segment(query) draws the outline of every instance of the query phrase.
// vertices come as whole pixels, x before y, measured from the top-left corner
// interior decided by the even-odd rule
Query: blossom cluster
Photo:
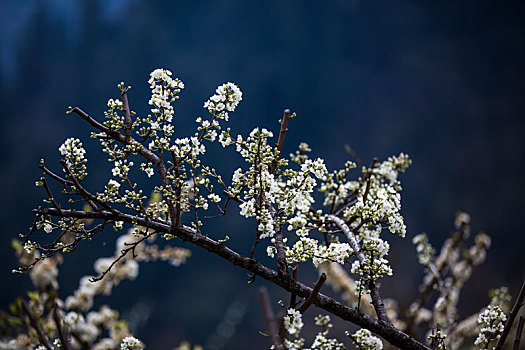
[[[370,225],[386,224],[391,232],[404,237],[406,233],[406,228],[403,218],[400,214],[401,204],[401,199],[400,194],[401,186],[399,180],[397,180],[398,173],[405,171],[412,162],[405,154],[401,153],[398,157],[391,157],[374,168],[369,172],[364,168],[363,172],[369,175],[364,185],[359,187],[355,204],[345,209],[343,215],[346,219],[351,219],[355,217],[360,218],[361,222],[365,221]],[[360,222],[356,222],[356,227]]]
[[[503,312],[499,306],[494,306],[490,305],[478,316],[478,323],[482,326],[479,334],[474,343],[477,346],[484,349],[487,349],[490,342],[494,341],[499,339],[504,329],[504,323],[507,319],[506,315]]]
[[[381,340],[377,337],[373,335],[369,330],[365,329],[361,329],[356,332],[350,336],[359,350],[383,350],[383,344]]]
[[[300,333],[300,332],[304,325],[301,313],[297,310],[291,308],[287,310],[287,314],[284,318],[284,326],[288,333],[294,335]]]
[[[228,82],[216,88],[216,93],[209,98],[204,104],[204,108],[208,109],[211,114],[221,119],[228,121],[229,117],[228,112],[233,112],[236,108],[242,99],[242,93],[240,89],[234,83]]]
[[[85,150],[80,140],[75,138],[68,138],[59,148],[60,153],[64,158],[65,163],[71,175],[80,181],[87,176],[87,169],[85,163],[88,161],[85,157]],[[63,172],[68,172],[65,168]],[[68,177],[70,176],[68,173]]]
[[[424,233],[417,235],[413,238],[412,242],[416,245],[416,250],[418,258],[420,264],[425,265],[429,265],[434,259],[435,249],[431,245],[428,240],[427,234]]]
[[[127,337],[123,339],[120,345],[120,350],[128,350],[139,349],[143,349],[143,344],[137,339],[133,337]]]
[[[344,344],[335,339],[328,337],[330,330],[332,326],[329,315],[320,315],[316,316],[314,321],[316,326],[323,327],[323,330],[317,333],[310,347],[304,348],[306,342],[304,338],[300,337],[300,333],[303,327],[302,315],[298,310],[292,309],[288,309],[287,314],[284,318],[284,326],[287,331],[287,333],[294,336],[293,340],[287,339],[284,340],[284,345],[287,350],[315,350],[342,350],[346,349]]]

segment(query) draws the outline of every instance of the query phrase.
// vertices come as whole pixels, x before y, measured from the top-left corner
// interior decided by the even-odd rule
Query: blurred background
[[[426,231],[437,248],[451,231],[457,209],[471,213],[473,233],[483,230],[492,236],[492,245],[486,263],[475,271],[461,297],[461,315],[466,316],[488,304],[487,290],[506,284],[515,297],[524,275],[524,236],[521,221],[524,209],[525,55],[525,2],[453,1],[277,1],[45,0],[1,0],[0,5],[0,145],[1,301],[2,310],[29,287],[28,276],[10,275],[16,262],[8,243],[20,233],[25,233],[33,218],[31,210],[40,204],[45,194],[33,186],[39,177],[38,162],[44,157],[51,168],[58,169],[58,147],[68,136],[80,137],[86,146],[92,189],[107,181],[110,168],[96,143],[89,141],[89,129],[78,117],[65,115],[68,106],[79,106],[100,120],[108,98],[120,97],[116,84],[122,81],[133,86],[129,94],[131,108],[143,116],[148,110],[148,74],[157,67],[169,69],[187,85],[176,105],[175,126],[181,136],[193,132],[195,116],[205,115],[202,105],[220,84],[232,80],[243,90],[243,100],[230,120],[233,134],[245,133],[258,126],[278,132],[278,121],[286,107],[299,115],[290,122],[284,152],[293,152],[301,140],[310,144],[314,156],[325,157],[330,169],[340,166],[349,158],[343,147],[348,144],[366,165],[375,155],[381,160],[393,154],[409,153],[414,163],[401,178],[403,185],[403,213],[408,228],[406,239],[392,237],[391,260],[396,277],[384,280],[382,295],[397,298],[404,309],[414,299],[422,274],[411,243],[412,236]],[[109,298],[100,298],[98,304],[112,303],[150,349],[171,349],[184,339],[204,345],[206,349],[228,349],[263,348],[268,342],[259,332],[265,330],[256,291],[264,280],[247,287],[246,272],[179,241],[194,253],[187,264],[177,268],[160,263],[143,264],[137,281],[122,283]],[[60,276],[62,298],[77,287],[79,276],[93,273],[92,264],[98,256],[112,254],[117,233],[108,230],[67,257]],[[235,211],[219,226],[208,226],[216,237],[231,236],[231,246],[247,254],[253,237],[253,224],[239,221]],[[233,151],[230,158],[222,158],[217,168],[227,171],[241,166],[241,160]],[[313,284],[315,272],[305,270],[302,279]],[[288,297],[274,288],[269,291],[274,300]]]

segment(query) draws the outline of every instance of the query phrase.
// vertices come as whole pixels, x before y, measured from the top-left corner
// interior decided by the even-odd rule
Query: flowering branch
[[[69,338],[67,334],[64,330],[62,326],[62,322],[58,314],[58,307],[56,304],[53,309],[53,319],[56,326],[58,335],[61,343],[61,347],[62,347],[66,350],[71,350],[71,344]]]
[[[20,263],[19,272],[35,268],[40,291],[44,293],[47,285],[58,289],[56,264],[62,254],[75,250],[81,241],[91,239],[108,225],[119,231],[125,224],[133,227],[126,236],[119,238],[115,255],[97,260],[95,267],[98,277],[84,276],[76,293],[66,299],[64,325],[58,321],[59,309],[55,307],[47,319],[55,322],[53,334],[66,350],[81,348],[120,348],[124,350],[143,348],[143,344],[125,331],[94,343],[107,322],[116,327],[117,318],[105,311],[91,316],[87,323],[80,312],[90,309],[96,294],[106,294],[124,278],[135,278],[138,272],[138,261],[155,260],[183,261],[190,252],[169,245],[161,251],[151,243],[157,236],[167,240],[177,238],[206,250],[249,272],[251,282],[259,276],[290,293],[289,308],[275,317],[265,289],[259,291],[271,343],[275,349],[302,349],[305,341],[299,334],[303,326],[302,315],[312,304],[362,328],[351,336],[358,349],[381,349],[383,344],[372,332],[402,349],[430,349],[404,332],[406,324],[398,318],[397,303],[389,299],[382,301],[376,282],[380,277],[393,274],[387,256],[391,245],[381,235],[385,229],[404,238],[407,233],[401,212],[401,184],[397,177],[412,163],[407,155],[393,156],[382,162],[374,158],[369,168],[359,167],[357,179],[352,180],[352,172],[359,165],[348,160],[341,169],[329,171],[321,158],[309,159],[310,146],[301,142],[298,150],[287,157],[282,154],[289,119],[296,116],[286,109],[281,120],[277,143],[273,146],[269,141],[274,133],[264,128],[255,128],[246,136],[232,136],[230,128],[222,127],[242,99],[242,93],[236,85],[229,82],[220,86],[204,104],[212,118],[196,118],[196,132],[188,137],[176,137],[173,124],[174,110],[172,105],[185,85],[165,69],[155,69],[148,80],[151,89],[150,114],[132,119],[127,92],[131,88],[119,83],[122,100],[109,99],[104,122],[99,122],[77,107],[67,111],[79,116],[96,130],[90,135],[97,140],[113,165],[110,177],[101,191],[89,191],[82,181],[87,175],[85,152],[80,139],[68,138],[59,149],[64,177],[59,176],[40,164],[43,175],[36,185],[45,188],[48,207],[35,209],[35,222],[16,248],[29,254]],[[422,235],[418,236],[418,258],[429,268],[425,286],[415,309],[419,312],[431,289],[437,283],[442,288],[439,303],[447,308],[434,311],[434,326],[441,315],[446,312],[446,324],[434,334],[430,343],[444,345],[448,330],[452,344],[459,333],[452,330],[458,294],[473,266],[483,261],[490,239],[485,235],[477,235],[476,243],[463,258],[446,259],[451,252],[457,252],[467,229],[463,224],[458,235],[449,241],[438,259],[433,259],[434,251]],[[229,236],[219,240],[206,233],[201,220],[224,216],[229,202],[238,204],[240,215],[255,222],[255,235],[249,256],[242,255],[226,246]],[[207,145],[217,140],[222,147],[233,146],[245,161],[245,167],[234,171],[229,185],[213,167],[203,164]],[[492,302],[479,318],[487,327],[482,328],[476,344],[485,344],[499,336],[489,328],[497,321],[498,332],[502,332],[505,315],[499,305]],[[325,270],[312,289],[297,279],[298,264],[309,261],[322,272],[325,263],[335,264],[342,271],[337,282],[329,280],[338,274],[335,267]],[[327,337],[331,327],[330,316],[315,317],[315,325],[323,327],[309,348],[339,350],[346,348],[342,342]],[[357,310],[319,292],[326,279],[330,284],[344,286],[345,291],[358,295]],[[157,171],[158,180],[149,204],[140,185],[134,183],[131,170],[138,157],[142,172],[150,179]],[[58,231],[52,244],[40,244],[32,241],[34,232],[42,229],[49,234]],[[266,243],[266,255],[273,258],[274,268],[259,263],[256,256],[256,245]],[[49,179],[55,179],[68,201],[67,207],[54,197]],[[377,319],[360,311],[361,297],[366,298],[366,312],[376,313]],[[42,279],[42,269],[47,263],[53,278]],[[360,279],[355,281],[342,270],[345,263],[351,273],[360,275]],[[88,322],[98,330],[89,337],[84,334]],[[42,340],[39,350],[51,348]],[[296,296],[306,301],[299,307],[296,302]],[[30,310],[25,306],[26,313],[34,326]],[[319,206],[316,191],[324,197]],[[471,335],[472,326],[470,318],[466,324]],[[201,215],[212,208],[216,213]],[[450,269],[452,276],[443,279]]]
[[[40,325],[35,317],[26,301],[22,299],[21,301],[22,307],[24,311],[28,317],[32,326],[35,330],[37,333],[38,337],[43,345],[47,350],[53,350],[53,347],[47,338],[44,334]]]
[[[358,258],[361,265],[363,266],[366,264],[365,260],[365,256],[354,234],[346,224],[343,220],[333,215],[329,215],[328,218],[330,220],[344,233]],[[373,304],[376,311],[377,316],[379,320],[387,324],[391,325],[386,314],[384,304],[376,287],[375,283],[373,279],[369,279],[368,285],[371,291],[372,304]]]
[[[186,226],[173,229],[171,222],[154,221],[123,213],[115,214],[106,211],[94,212],[88,212],[73,210],[62,210],[64,216],[86,219],[99,219],[123,221],[177,236],[184,240],[196,245],[229,261],[233,264],[245,269],[281,287],[289,292],[294,292],[298,297],[308,298],[314,290],[286,275],[281,275],[277,272],[250,258],[243,256],[220,243],[204,235],[197,234],[195,230]],[[345,320],[367,329],[381,336],[395,346],[409,350],[424,349],[429,350],[426,346],[391,325],[384,322],[380,322],[352,308],[348,307],[329,297],[319,293],[316,297],[313,304]],[[58,211],[54,208],[34,209],[35,214],[59,216]]]
[[[525,280],[522,285],[518,296],[511,311],[507,320],[503,331],[495,347],[495,350],[501,350],[513,324],[516,317],[520,309],[524,305],[525,291]]]

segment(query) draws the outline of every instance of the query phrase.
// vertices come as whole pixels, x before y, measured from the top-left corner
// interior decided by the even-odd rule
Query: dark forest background
[[[391,260],[396,276],[383,281],[383,295],[398,298],[404,309],[414,297],[423,271],[416,261],[411,237],[425,231],[437,248],[451,231],[456,210],[471,213],[473,232],[486,231],[494,240],[486,264],[475,272],[461,297],[462,316],[477,311],[488,302],[487,289],[507,284],[515,296],[524,276],[525,240],[521,221],[524,209],[525,53],[525,3],[521,1],[492,2],[488,1],[272,1],[48,0],[1,0],[0,5],[0,153],[1,309],[29,286],[28,278],[9,273],[16,263],[8,243],[32,223],[31,209],[40,204],[44,194],[34,186],[41,157],[57,170],[58,146],[69,136],[81,137],[86,145],[91,187],[107,180],[110,167],[89,137],[89,130],[79,118],[64,115],[68,106],[79,106],[101,120],[108,98],[120,96],[115,84],[124,81],[133,87],[129,94],[131,108],[141,114],[148,113],[148,74],[157,67],[169,69],[187,85],[176,105],[175,129],[181,134],[192,132],[194,118],[205,113],[201,106],[219,84],[234,81],[243,91],[243,102],[229,120],[234,133],[245,133],[257,126],[276,130],[284,108],[291,108],[299,117],[291,121],[284,151],[293,152],[300,141],[309,142],[315,156],[325,157],[330,168],[338,167],[348,158],[343,146],[350,145],[366,165],[376,155],[380,160],[403,151],[413,158],[413,165],[403,176],[403,212],[408,228],[407,239],[392,238]],[[255,292],[262,280],[248,287],[246,273],[195,248],[187,265],[177,268],[161,264],[142,264],[138,280],[121,284],[110,298],[100,298],[99,304],[111,302],[150,349],[169,349],[185,339],[205,345],[206,349],[264,348],[267,340],[257,332],[265,330]],[[97,256],[111,254],[116,234],[109,230],[65,259],[60,276],[63,297],[76,288],[80,276],[93,273],[92,264]],[[231,236],[232,245],[246,254],[253,235],[253,227],[232,213],[231,219],[209,227],[209,231]],[[230,170],[242,165],[233,151],[230,158],[221,158],[219,169]],[[314,281],[314,271],[304,271],[304,279]],[[272,289],[275,301],[285,295]]]

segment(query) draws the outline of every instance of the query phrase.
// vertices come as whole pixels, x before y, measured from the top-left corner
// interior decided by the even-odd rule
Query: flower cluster
[[[284,339],[284,347],[289,350],[308,350],[312,349],[325,350],[342,350],[346,349],[344,344],[335,339],[329,338],[328,336],[332,326],[330,322],[330,316],[326,315],[319,315],[315,317],[315,325],[317,326],[324,327],[322,331],[318,332],[309,348],[303,348],[306,342],[299,334],[303,326],[301,315],[299,311],[292,309],[288,309],[287,312],[288,315],[284,317],[284,325],[289,334],[294,335],[294,340]]]
[[[59,148],[60,153],[64,158],[65,164],[68,170],[64,169],[64,172],[70,172],[72,177],[73,176],[80,181],[87,176],[86,165],[87,160],[85,157],[85,151],[80,140],[75,138],[68,138]],[[70,176],[68,173],[68,177]]]
[[[480,348],[487,349],[490,342],[494,341],[499,339],[504,328],[504,323],[507,319],[506,315],[503,312],[499,306],[494,306],[490,305],[478,316],[478,323],[482,326],[474,344]]]
[[[431,333],[427,338],[428,341],[432,349],[441,350],[446,350],[446,346],[445,341],[447,337],[440,329],[435,330],[437,331]]]
[[[383,350],[383,344],[381,340],[377,337],[371,334],[370,330],[365,329],[361,329],[352,335],[348,334],[352,339],[359,350]]]
[[[287,314],[284,318],[284,326],[288,333],[292,335],[299,334],[304,325],[301,313],[297,310],[291,308],[287,310]]]
[[[308,260],[312,260],[312,262],[316,267],[325,262],[333,261],[342,264],[349,258],[353,251],[348,243],[340,243],[332,242],[327,245],[321,244],[315,239],[307,237],[301,237],[291,248],[287,246],[285,252],[288,263],[293,263],[304,262]],[[269,255],[273,257],[276,248],[271,246],[267,248]]]
[[[398,173],[404,171],[411,163],[410,159],[405,154],[401,154],[397,157],[391,157],[369,171],[365,169],[362,172],[368,174],[366,181],[362,181],[362,185],[358,188],[358,194],[354,205],[345,209],[343,214],[345,218],[352,220],[356,217],[370,225],[386,224],[391,232],[404,237],[406,233],[406,228],[403,218],[400,214],[401,204],[401,199],[399,191],[401,190],[400,182],[397,178]],[[360,223],[356,220],[355,226]]]
[[[229,117],[228,112],[233,112],[236,108],[242,99],[242,93],[240,89],[234,83],[228,82],[216,88],[216,93],[209,98],[209,100],[204,103],[204,107],[215,117],[228,121]]]
[[[170,104],[178,98],[177,94],[184,88],[184,84],[177,78],[172,78],[171,75],[172,75],[171,71],[159,68],[154,70],[150,75],[149,82],[152,94],[148,104],[152,106],[151,112],[155,115],[156,119],[151,124],[151,128],[154,130],[159,130],[167,123],[171,123],[174,113],[173,106]]]
[[[120,345],[120,349],[123,350],[142,349],[144,348],[142,343],[137,339],[133,337],[127,337],[123,339]]]
[[[425,265],[429,265],[434,259],[435,250],[434,249],[429,242],[426,233],[421,234],[417,235],[413,238],[412,242],[416,245],[416,250],[418,258],[420,264]]]

